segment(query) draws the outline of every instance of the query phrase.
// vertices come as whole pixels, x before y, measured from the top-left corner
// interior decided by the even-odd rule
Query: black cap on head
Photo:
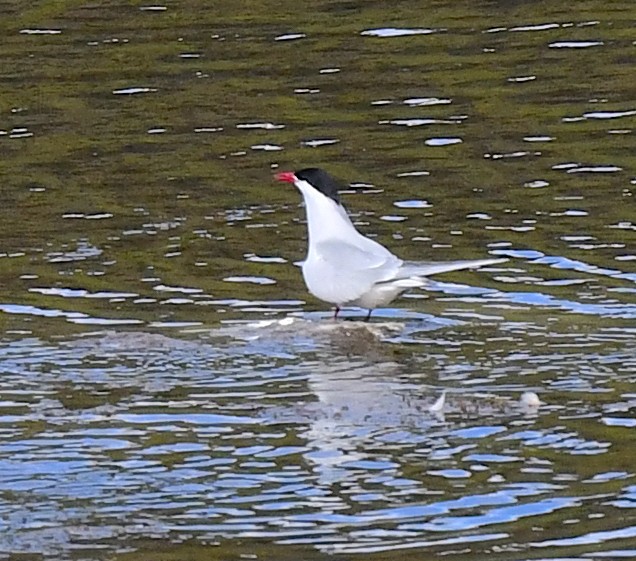
[[[340,205],[340,201],[338,192],[340,188],[336,180],[323,170],[319,168],[306,168],[295,172],[295,176],[300,179],[306,181],[319,191]]]

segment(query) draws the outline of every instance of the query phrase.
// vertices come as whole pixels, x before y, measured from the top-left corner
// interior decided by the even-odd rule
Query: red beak
[[[286,171],[288,172],[281,172],[276,174],[275,177],[276,180],[289,183],[293,183],[296,181],[296,177],[294,173],[292,172]]]

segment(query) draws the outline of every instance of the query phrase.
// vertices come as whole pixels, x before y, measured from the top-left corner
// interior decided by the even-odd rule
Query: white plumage
[[[403,261],[377,242],[359,233],[339,201],[336,182],[325,171],[315,168],[309,168],[295,172],[284,172],[276,175],[278,180],[294,184],[302,194],[306,208],[308,231],[308,253],[301,267],[308,290],[317,298],[336,306],[336,316],[340,308],[347,306],[356,306],[368,309],[370,315],[372,310],[388,304],[408,288],[424,286],[429,275],[465,269],[472,269],[507,261],[499,258],[442,262],[415,262]]]

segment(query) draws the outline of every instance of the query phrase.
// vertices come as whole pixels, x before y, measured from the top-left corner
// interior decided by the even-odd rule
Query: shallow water
[[[325,557],[397,559],[438,554],[453,559],[617,558],[635,556],[636,296],[634,200],[635,164],[633,75],[635,7],[632,2],[578,2],[574,8],[547,3],[320,3],[305,11],[296,4],[224,4],[221,10],[182,0],[169,5],[93,6],[78,2],[34,4],[1,2],[0,145],[4,170],[0,227],[0,558],[152,559],[320,559]],[[405,258],[438,260],[504,256],[510,261],[484,270],[439,276],[425,291],[413,291],[363,324],[364,310],[348,310],[340,322],[306,293],[296,262],[305,255],[304,215],[297,192],[270,180],[274,170],[321,165],[351,185],[342,196],[360,228]],[[529,409],[518,402],[524,392],[535,392],[543,403]]]

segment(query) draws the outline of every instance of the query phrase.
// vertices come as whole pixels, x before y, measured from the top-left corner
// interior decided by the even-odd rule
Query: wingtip
[[[478,269],[489,266],[503,263],[509,260],[506,258],[487,258],[485,259],[480,259],[466,262],[466,267],[464,268],[471,269]]]
[[[507,258],[494,258],[489,260],[491,265],[503,263],[509,261],[509,259]]]

